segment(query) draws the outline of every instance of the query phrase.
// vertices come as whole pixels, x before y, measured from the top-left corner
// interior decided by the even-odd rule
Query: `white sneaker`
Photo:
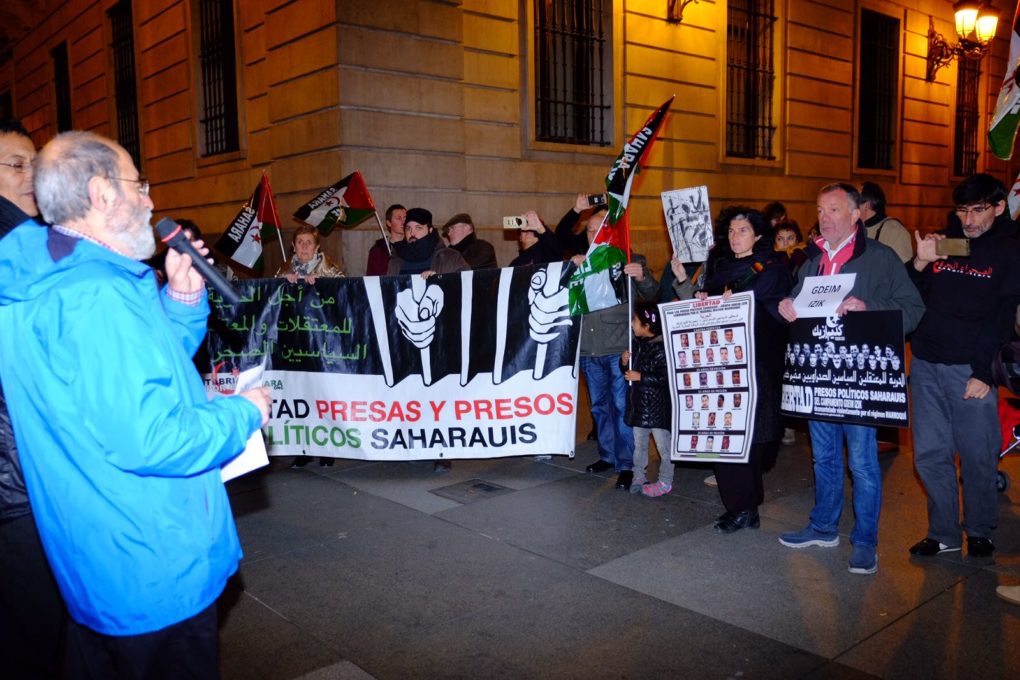
[[[715,474],[709,476],[704,479],[704,485],[711,487],[717,487],[718,485]]]
[[[784,433],[782,437],[781,443],[784,445],[791,445],[795,443],[796,439],[796,434],[794,429],[790,428],[785,428]]]
[[[544,461],[550,460],[552,459],[552,455],[548,454],[540,454],[534,456],[534,460],[539,462]]]

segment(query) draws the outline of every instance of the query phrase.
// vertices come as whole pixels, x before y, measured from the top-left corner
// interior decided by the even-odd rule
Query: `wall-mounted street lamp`
[[[698,0],[666,0],[666,21],[670,23],[681,23],[683,19],[683,10],[692,2],[698,3]]]
[[[935,31],[933,19],[929,17],[928,50],[926,80],[934,81],[936,72],[955,58],[980,59],[986,54],[991,40],[995,36],[998,19],[998,11],[982,0],[962,0],[954,4],[955,24],[958,41],[956,45],[949,44],[943,36]]]

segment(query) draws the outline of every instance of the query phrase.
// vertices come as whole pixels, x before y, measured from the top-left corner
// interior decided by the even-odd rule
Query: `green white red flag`
[[[995,156],[1005,161],[1011,158],[1020,118],[1020,86],[1017,81],[1020,67],[1020,3],[1015,12],[1010,35],[1010,48],[1003,81],[997,100],[988,134],[989,148]]]
[[[294,215],[296,219],[317,228],[321,234],[327,235],[337,226],[347,229],[352,228],[374,214],[375,206],[360,171],[355,171],[319,194],[316,198],[300,208]]]
[[[217,242],[215,248],[241,266],[261,272],[263,267],[263,250],[264,242],[276,235],[280,242],[281,254],[284,250],[279,230],[280,220],[267,176],[264,172],[250,199]]]
[[[571,277],[569,291],[570,314],[575,315],[596,311],[620,304],[627,300],[628,288],[626,277],[622,271],[630,256],[629,224],[625,216],[635,176],[640,172],[642,162],[657,136],[674,98],[672,96],[653,112],[642,126],[624,146],[609,172],[605,181],[608,199],[608,211],[602,225],[590,245],[585,261]]]

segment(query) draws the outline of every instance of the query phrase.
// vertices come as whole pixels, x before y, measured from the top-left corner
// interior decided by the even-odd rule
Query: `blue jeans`
[[[595,357],[580,356],[580,364],[585,376],[588,387],[592,413],[597,429],[600,458],[606,462],[613,463],[616,471],[632,470],[634,441],[632,428],[623,423],[626,404],[626,385],[620,365],[619,354]]]
[[[876,547],[881,500],[881,472],[878,464],[876,430],[872,427],[811,420],[809,425],[814,461],[815,485],[815,504],[809,521],[816,531],[831,534],[837,533],[842,510],[844,481],[843,443],[845,436],[850,470],[853,480],[853,500],[855,523],[850,539],[854,545]]]

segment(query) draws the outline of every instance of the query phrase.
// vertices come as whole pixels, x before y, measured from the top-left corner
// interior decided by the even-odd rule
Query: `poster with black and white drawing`
[[[672,402],[671,457],[673,461],[745,463],[751,446],[757,390],[754,373],[754,344],[753,340],[754,294],[749,291],[732,295],[726,300],[722,296],[660,304]]]
[[[853,312],[842,316],[799,318],[791,325],[786,352],[782,391],[782,413],[792,416],[874,426],[908,427],[908,407],[901,310]]]
[[[704,262],[710,249],[714,244],[713,228],[708,196],[707,186],[700,186],[661,192],[661,195],[666,222],[674,254],[682,262]]]

